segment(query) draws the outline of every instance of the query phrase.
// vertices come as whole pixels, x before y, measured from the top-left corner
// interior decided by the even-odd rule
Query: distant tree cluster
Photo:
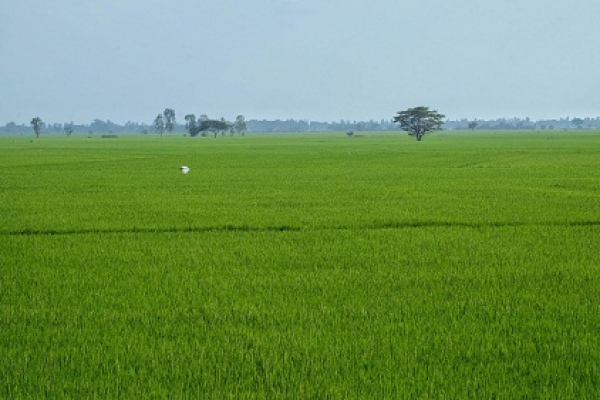
[[[166,108],[162,114],[158,114],[153,123],[154,129],[162,137],[165,130],[169,133],[173,132],[175,125],[175,111],[170,108]]]
[[[354,131],[358,132],[363,131],[394,131],[396,128],[392,121],[382,119],[379,121],[371,120],[367,121],[347,120],[342,120],[335,122],[329,122],[289,119],[285,120],[266,120],[250,120],[247,122],[248,126],[248,131],[259,132],[325,132],[330,131],[341,132]]]
[[[235,122],[227,122],[224,118],[218,119],[220,120],[211,119],[203,113],[197,121],[195,114],[189,114],[185,116],[186,124],[186,129],[191,136],[194,137],[199,135],[206,136],[211,133],[215,136],[215,139],[220,132],[223,136],[227,131],[232,135],[236,133],[243,136],[247,130],[245,118],[243,115],[237,115]]]
[[[539,120],[535,121],[529,118],[518,118],[500,118],[492,120],[486,120],[478,119],[470,122],[468,119],[454,120],[446,120],[444,123],[444,129],[449,130],[526,130],[549,130],[558,129],[562,130],[581,129],[600,129],[600,117],[596,118],[567,118]]]
[[[63,127],[64,132],[69,136],[74,132],[74,126],[73,122],[69,123],[65,123]]]

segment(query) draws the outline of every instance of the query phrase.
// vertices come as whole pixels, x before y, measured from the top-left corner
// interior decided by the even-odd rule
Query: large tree
[[[163,113],[164,117],[165,124],[165,128],[168,133],[172,133],[175,123],[175,112],[174,110],[170,108],[166,108]]]
[[[35,133],[38,138],[40,134],[43,122],[42,122],[41,118],[37,117],[34,117],[30,123],[33,127]]]
[[[445,116],[424,106],[418,106],[420,107],[410,108],[404,111],[400,111],[393,119],[394,123],[398,123],[400,130],[407,131],[410,136],[416,136],[417,141],[421,141],[423,136],[427,133],[437,130],[441,130],[443,124],[442,120]]]

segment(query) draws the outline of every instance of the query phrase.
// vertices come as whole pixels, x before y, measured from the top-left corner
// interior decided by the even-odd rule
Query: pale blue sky
[[[242,113],[249,119],[291,118],[329,121],[343,119],[389,119],[399,110],[425,104],[453,119],[512,117],[550,118],[600,116],[600,52],[596,43],[600,35],[600,0],[423,0],[417,1],[387,0],[168,0],[4,0],[0,26],[0,125],[10,121],[27,124],[35,115],[47,122],[90,123],[95,117],[122,123],[127,121],[150,122],[167,107],[175,108],[179,122],[187,112],[231,119]]]

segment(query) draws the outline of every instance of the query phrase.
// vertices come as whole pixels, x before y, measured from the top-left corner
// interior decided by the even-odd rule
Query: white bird
[[[182,166],[181,169],[181,170],[183,174],[187,174],[190,170],[190,168],[186,166]]]

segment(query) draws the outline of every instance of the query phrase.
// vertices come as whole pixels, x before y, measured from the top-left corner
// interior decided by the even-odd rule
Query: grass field
[[[115,139],[82,136],[4,137],[0,139],[0,398],[387,398],[600,398],[600,132],[436,133],[419,143],[401,133],[371,134],[350,138],[343,134],[249,134],[245,137],[192,138],[121,135]],[[192,168],[188,176],[180,173],[181,164]]]

